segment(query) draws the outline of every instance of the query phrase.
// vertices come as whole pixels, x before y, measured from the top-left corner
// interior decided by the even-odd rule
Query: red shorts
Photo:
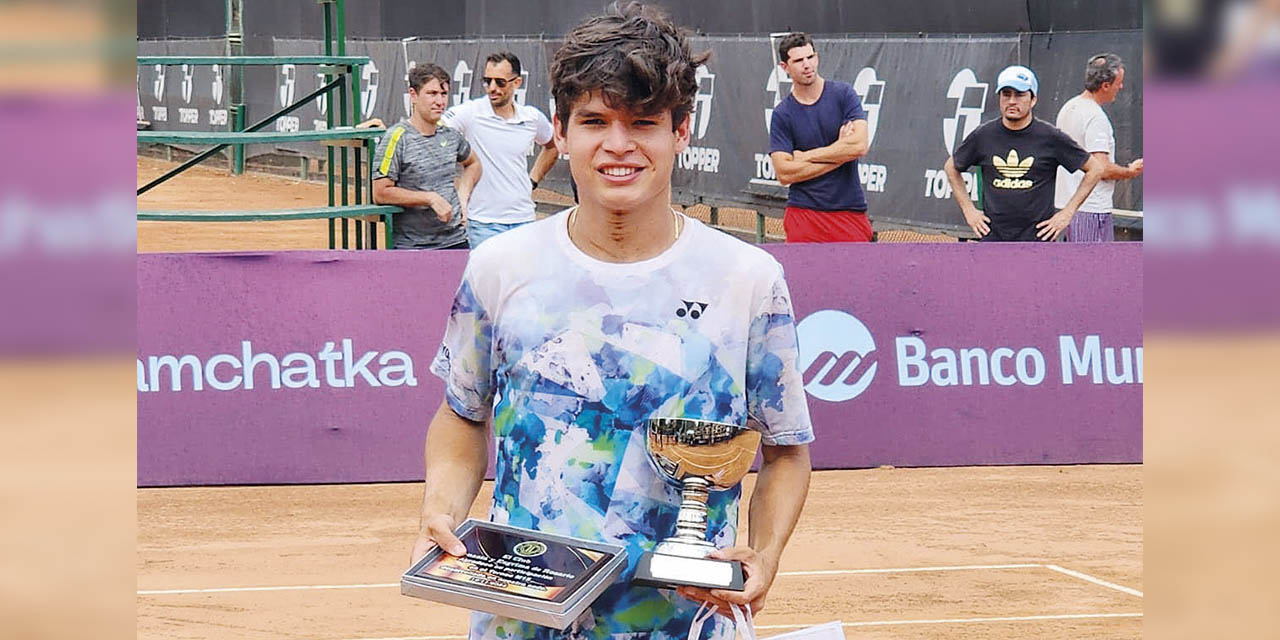
[[[824,242],[870,242],[872,238],[872,226],[865,212],[847,211],[819,211],[789,206],[785,208],[784,227],[787,243]]]

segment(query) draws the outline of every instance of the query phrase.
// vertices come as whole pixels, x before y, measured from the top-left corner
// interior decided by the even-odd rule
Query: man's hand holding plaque
[[[411,565],[415,564],[436,546],[441,547],[445,552],[455,556],[465,555],[466,547],[453,532],[457,527],[453,518],[446,514],[436,514],[424,518],[422,528],[416,541],[411,556]]]
[[[425,523],[413,555],[427,549],[400,578],[402,594],[475,610],[483,611],[560,629],[571,624],[622,571],[627,558],[621,546],[576,539],[470,519],[446,536],[439,528],[447,525],[448,516],[440,516],[437,522]]]

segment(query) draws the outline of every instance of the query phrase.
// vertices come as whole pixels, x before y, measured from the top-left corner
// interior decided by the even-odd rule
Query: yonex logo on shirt
[[[692,319],[698,319],[706,309],[709,303],[692,301],[682,301],[684,307],[676,309],[675,316],[682,318],[687,316]]]

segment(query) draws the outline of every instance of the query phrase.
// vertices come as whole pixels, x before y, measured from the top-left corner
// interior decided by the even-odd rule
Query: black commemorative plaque
[[[490,613],[559,629],[567,628],[617,577],[627,561],[623,546],[584,540],[469,519],[454,532],[467,548],[465,556],[453,556],[436,547],[401,577],[401,594]]]

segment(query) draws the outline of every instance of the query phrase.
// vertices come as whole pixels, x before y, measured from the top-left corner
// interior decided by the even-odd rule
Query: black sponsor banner
[[[990,0],[981,3],[941,2],[934,0],[862,0],[855,4],[842,0],[742,0],[703,2],[651,1],[667,10],[676,22],[707,33],[761,33],[788,28],[823,34],[846,33],[1003,33],[1021,31],[1103,30],[1141,28],[1144,17],[1140,0]],[[413,36],[454,37],[465,33],[492,38],[515,34],[563,34],[589,16],[601,14],[605,0],[562,0],[534,3],[523,0],[485,0],[481,2],[438,0],[425,4],[379,0],[348,2],[346,33],[354,38],[387,39]],[[218,35],[225,29],[225,0],[138,0],[137,5],[137,34],[144,39]],[[319,38],[323,31],[323,8],[315,2],[245,2],[244,21],[247,38],[298,37]]]
[[[677,157],[673,174],[673,189],[676,200],[687,202],[703,199],[747,202],[750,197],[746,190],[757,173],[758,154],[768,153],[767,109],[772,107],[770,96],[770,76],[774,67],[767,38],[695,38],[692,44],[695,51],[711,50],[712,56],[707,65],[698,69],[698,88],[691,117],[690,145]]]
[[[229,126],[229,67],[222,65],[137,65],[138,94],[138,119],[149,122],[152,129],[166,131],[206,131],[227,130]],[[173,41],[138,41],[138,56],[212,56],[225,55],[225,40],[219,38]],[[193,149],[187,145],[173,145],[185,149]]]
[[[245,125],[251,124],[293,103],[323,85],[323,80],[317,77],[318,66],[285,64],[268,67],[270,84],[262,85],[268,79],[256,69],[254,74],[246,77],[245,96],[249,114]],[[264,129],[278,131],[307,131],[325,128],[324,108],[328,106],[326,99],[322,97],[276,120]],[[280,56],[324,55],[322,42],[317,40],[293,41],[274,39],[272,43],[271,55]],[[318,156],[323,155],[325,147],[318,143],[276,143],[264,150],[283,149]]]
[[[357,41],[347,43],[346,55],[370,57],[371,63],[361,66],[359,92],[360,113],[354,113],[354,100],[348,94],[345,107],[347,120],[355,124],[379,116],[388,126],[394,123],[401,108],[405,75],[399,43],[380,41]],[[314,65],[289,65],[277,66],[271,93],[265,94],[274,98],[272,105],[262,105],[253,111],[259,118],[280,109],[317,90],[327,82],[324,68]],[[341,91],[333,91],[332,96],[323,95],[287,115],[277,119],[272,128],[279,131],[306,131],[327,129],[330,114],[337,127],[342,121]],[[274,42],[275,56],[319,55],[323,53],[322,42],[311,40],[278,40]],[[326,147],[318,142],[280,143],[274,147],[316,157],[324,155]]]
[[[1038,74],[1042,89],[1035,115],[1052,123],[1062,102],[1082,89],[1084,61],[1095,52],[1114,51],[1128,60],[1125,92],[1107,110],[1116,129],[1119,161],[1142,156],[1140,31],[1042,36],[818,39],[822,76],[852,84],[865,103],[872,140],[870,153],[860,162],[860,179],[867,194],[870,215],[878,225],[923,227],[961,233],[968,232],[941,168],[951,152],[979,123],[999,116],[995,77],[1006,64],[1029,64]],[[673,179],[674,198],[685,203],[740,204],[777,210],[784,204],[786,189],[777,184],[768,155],[768,122],[773,106],[790,91],[790,80],[777,69],[768,37],[698,37],[693,42],[695,50],[712,50],[712,60],[699,71],[690,147],[677,158]],[[362,74],[362,112],[356,121],[378,116],[389,125],[407,115],[406,80],[410,66],[433,61],[452,77],[450,106],[485,95],[482,81],[486,55],[509,49],[521,58],[524,83],[516,99],[553,115],[547,65],[560,42],[551,38],[454,40],[360,41],[348,43],[348,54],[369,56],[373,62]],[[317,67],[279,67],[245,75],[250,123],[319,87],[322,82]],[[310,130],[323,126],[325,105],[319,99],[274,126]],[[275,40],[275,55],[310,55],[322,52],[318,40]],[[1118,208],[1141,209],[1141,185],[1123,182],[1116,192]],[[562,159],[544,181],[550,188],[568,192],[568,163]],[[150,69],[139,68],[140,106],[147,110],[163,102],[149,98]],[[324,155],[323,144],[307,143],[273,146],[312,156]],[[192,53],[193,41],[167,42],[168,54]],[[172,113],[182,94],[177,89],[161,92]]]

